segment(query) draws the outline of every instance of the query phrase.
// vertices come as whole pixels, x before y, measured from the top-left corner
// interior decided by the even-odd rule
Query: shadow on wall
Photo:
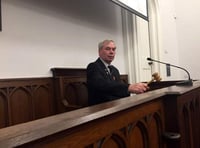
[[[18,7],[22,7],[30,10],[35,11],[44,15],[49,15],[50,17],[54,17],[57,19],[65,20],[79,24],[88,26],[88,24],[90,24],[89,26],[96,26],[93,28],[98,29],[104,31],[112,29],[115,30],[117,29],[117,16],[116,9],[120,8],[114,4],[109,0],[57,0],[19,0],[15,1],[11,0],[2,0],[12,5],[14,5]]]

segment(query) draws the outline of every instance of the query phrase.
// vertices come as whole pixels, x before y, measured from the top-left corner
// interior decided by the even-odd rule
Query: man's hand
[[[138,94],[143,93],[149,89],[148,85],[145,83],[136,83],[134,84],[130,84],[128,88],[128,90],[131,94],[132,93]]]

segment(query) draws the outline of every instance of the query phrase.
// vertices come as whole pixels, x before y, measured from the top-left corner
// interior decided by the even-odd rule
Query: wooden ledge
[[[193,86],[187,87],[177,86],[173,86],[152,91],[147,92],[139,95],[135,95],[125,98],[105,103],[89,107],[87,107],[73,111],[53,116],[48,117],[41,119],[13,126],[1,129],[0,130],[0,147],[14,147],[48,136],[62,131],[67,130],[72,128],[83,124],[112,114],[124,110],[140,105],[159,98],[166,95],[180,95],[200,87],[200,81],[196,81]]]

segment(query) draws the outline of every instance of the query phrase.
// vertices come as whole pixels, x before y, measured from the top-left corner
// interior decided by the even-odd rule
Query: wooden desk
[[[49,147],[62,147],[77,148],[81,147],[90,148],[117,148],[115,147],[124,148],[124,147],[131,148],[163,148],[167,147],[172,148],[199,148],[200,146],[199,140],[200,134],[200,109],[199,105],[200,97],[200,82],[196,81],[193,86],[185,87],[172,86],[149,92],[102,104],[84,108],[69,112],[53,116],[6,128],[0,129],[0,147]],[[173,132],[181,134],[181,139],[172,140],[165,140],[162,135],[166,132]]]

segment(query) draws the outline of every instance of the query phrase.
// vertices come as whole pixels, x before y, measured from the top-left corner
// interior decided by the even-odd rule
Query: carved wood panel
[[[86,81],[86,77],[84,76],[61,76],[57,78],[55,78],[55,85],[57,104],[57,112],[60,113],[77,109],[88,106],[88,94]],[[128,79],[127,75],[121,75],[120,77],[123,83],[128,83]]]
[[[0,89],[0,128],[5,127],[6,127],[6,126],[8,123],[8,117],[7,119],[8,111],[8,107],[6,99],[6,95],[3,93],[5,92]]]
[[[54,95],[52,79],[48,78],[37,78],[33,79],[29,78],[31,79],[18,79],[0,80],[0,128],[17,124],[22,123],[33,120],[48,116],[55,114],[54,103]]]
[[[60,133],[52,135],[31,143],[24,145],[20,147],[56,147],[63,148],[61,147],[92,148],[164,148],[165,146],[162,139],[162,134],[164,130],[163,110],[163,106],[161,101],[157,100],[152,102],[147,103],[134,108],[129,109],[101,118],[71,129],[69,129]]]
[[[200,88],[199,91],[193,92],[188,93],[178,99],[178,105],[180,124],[180,132],[182,137],[181,138],[181,148],[195,148],[200,147],[200,107],[200,102],[199,104],[200,98]]]
[[[164,101],[165,111],[165,123],[166,131],[180,134],[180,139],[174,140],[176,139],[172,139],[167,143],[167,147],[172,148],[170,147],[177,148],[199,148],[200,146],[200,117],[200,90],[199,88],[191,91],[182,95],[176,95],[172,96],[170,95],[165,97]]]

